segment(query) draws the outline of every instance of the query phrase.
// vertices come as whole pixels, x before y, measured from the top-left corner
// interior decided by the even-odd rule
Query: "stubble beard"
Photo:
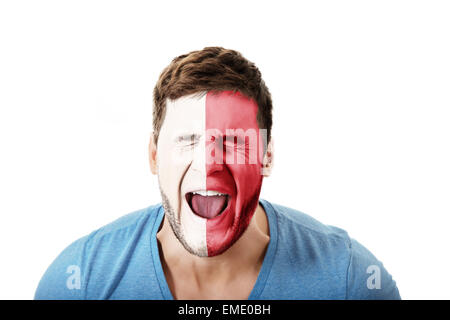
[[[200,248],[193,248],[186,240],[185,233],[184,235],[183,229],[176,213],[168,198],[160,186],[159,187],[160,191],[162,200],[162,204],[172,230],[174,234],[178,240],[188,252],[196,256],[201,257],[208,257],[207,250],[203,250]],[[181,204],[180,209],[181,211]]]

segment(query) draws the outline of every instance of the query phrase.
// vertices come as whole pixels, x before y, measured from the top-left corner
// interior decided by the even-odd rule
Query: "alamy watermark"
[[[66,273],[70,274],[66,281],[66,286],[69,290],[80,289],[81,289],[81,270],[79,266],[75,265],[69,265],[66,270]]]
[[[371,265],[367,267],[366,272],[366,273],[371,274],[367,279],[366,285],[369,290],[377,289],[381,289],[381,271],[379,266],[375,265]]]
[[[175,141],[177,151],[171,153],[172,163],[177,164],[181,164],[191,161],[196,158],[204,160],[206,165],[218,164],[241,165],[253,165],[260,164],[262,165],[265,153],[268,147],[267,129],[256,129],[252,128],[244,129],[241,128],[227,129],[223,133],[220,129],[212,128],[207,128],[203,134],[196,134],[174,133],[173,141]],[[266,173],[261,170],[261,174]]]

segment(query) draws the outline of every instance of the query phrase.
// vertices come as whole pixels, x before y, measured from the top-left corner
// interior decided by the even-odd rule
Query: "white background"
[[[161,71],[175,56],[205,47],[217,45],[237,50],[258,66],[273,96],[274,114],[275,167],[272,176],[264,182],[262,197],[273,202],[298,209],[325,223],[343,228],[375,254],[393,276],[404,299],[449,299],[450,160],[450,6],[448,1],[253,1],[0,1],[0,299],[31,299],[40,278],[53,259],[71,242],[127,213],[160,201],[156,177],[151,175],[147,162],[147,144],[151,128],[152,89]]]

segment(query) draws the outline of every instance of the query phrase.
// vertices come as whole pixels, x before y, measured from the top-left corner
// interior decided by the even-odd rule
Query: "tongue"
[[[191,201],[193,211],[198,215],[204,218],[210,219],[216,217],[223,209],[226,202],[226,195],[224,196],[216,195],[218,196],[204,196],[197,194],[193,194]]]

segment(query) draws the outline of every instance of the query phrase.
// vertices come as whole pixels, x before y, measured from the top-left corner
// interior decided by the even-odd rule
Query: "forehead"
[[[250,128],[255,129],[258,127],[257,122],[257,117],[258,107],[254,100],[249,98],[238,92],[234,93],[231,91],[224,91],[219,93],[208,93],[206,96],[206,124],[207,128],[215,128],[223,130],[228,129],[242,129],[246,130]]]
[[[195,94],[184,96],[175,100],[168,100],[166,106],[166,115],[164,121],[163,126],[181,131],[203,131],[208,128],[215,128],[223,131],[227,129],[241,129],[258,128],[257,117],[258,108],[255,101],[245,96],[239,92],[234,93],[231,91],[224,91],[216,93],[211,92],[200,94]]]

